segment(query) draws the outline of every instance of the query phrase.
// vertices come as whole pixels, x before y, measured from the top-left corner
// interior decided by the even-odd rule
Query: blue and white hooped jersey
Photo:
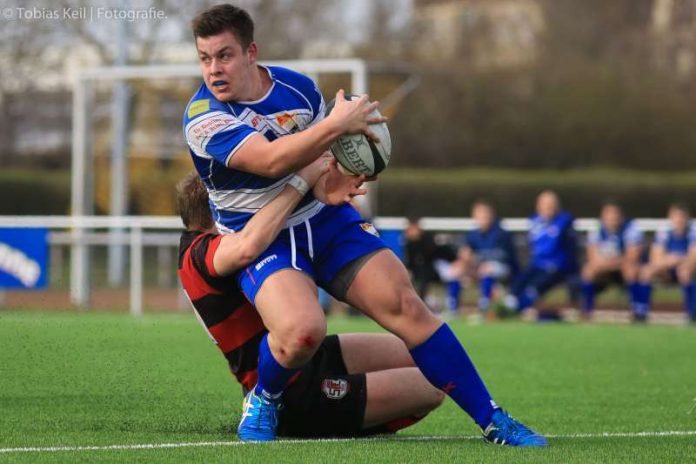
[[[244,102],[220,102],[203,83],[187,105],[183,120],[184,134],[196,169],[207,188],[214,220],[219,231],[223,233],[241,229],[254,213],[274,199],[290,179],[291,175],[274,179],[232,169],[227,166],[229,160],[246,141],[258,134],[265,136],[269,141],[307,129],[321,120],[325,109],[323,97],[312,79],[294,71],[280,67],[261,67],[267,71],[272,81],[271,87],[265,96],[256,101]],[[300,224],[320,211],[324,205],[313,197],[310,191],[303,199],[288,220],[288,225]]]
[[[588,234],[588,244],[596,246],[600,255],[606,258],[615,258],[623,255],[627,247],[632,246],[642,246],[643,242],[643,233],[637,226],[634,221],[629,219],[624,221],[616,232],[609,232],[604,225],[600,224],[600,229],[592,231]]]
[[[560,271],[567,272],[577,270],[577,252],[575,232],[573,227],[574,217],[566,212],[560,212],[552,219],[548,221],[537,214],[530,217],[530,228],[528,234],[528,240],[530,247],[530,265],[550,272]]]
[[[671,227],[658,231],[655,237],[655,244],[663,247],[666,253],[676,255],[683,256],[687,254],[690,246],[696,243],[696,227],[693,223],[688,226],[688,228],[684,235],[677,235],[676,233]]]

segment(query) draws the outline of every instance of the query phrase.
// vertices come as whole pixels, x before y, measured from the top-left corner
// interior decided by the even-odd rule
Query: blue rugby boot
[[[244,400],[242,418],[238,427],[237,435],[241,441],[257,441],[259,442],[275,440],[278,426],[278,415],[282,405],[280,401],[269,400],[262,395],[256,395],[253,388],[246,396]]]
[[[483,438],[488,442],[493,444],[526,447],[542,447],[549,446],[546,438],[530,429],[510,416],[507,412],[499,408],[494,411],[490,424],[483,431]]]

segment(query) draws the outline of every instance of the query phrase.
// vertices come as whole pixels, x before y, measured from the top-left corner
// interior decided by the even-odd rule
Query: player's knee
[[[322,320],[309,319],[296,322],[293,326],[283,331],[281,335],[276,337],[279,343],[278,361],[282,364],[289,367],[296,367],[305,363],[312,357],[326,336],[326,322]]]
[[[442,390],[432,387],[428,393],[420,410],[415,414],[424,416],[436,409],[445,401],[446,395]]]
[[[653,278],[654,273],[652,268],[648,265],[640,269],[639,274],[639,278],[642,282],[649,283]]]
[[[629,283],[634,282],[638,280],[639,274],[639,266],[632,264],[627,264],[621,267],[622,274],[624,281]]]
[[[311,357],[316,351],[326,336],[326,324],[324,320],[309,320],[298,324],[298,326],[293,332],[290,348],[292,354],[298,357]]]
[[[435,388],[433,392],[432,398],[431,409],[435,409],[441,405],[444,401],[446,397],[446,395],[442,390],[438,389]]]
[[[693,279],[693,273],[689,266],[682,265],[677,268],[677,276],[678,280],[681,285],[685,285],[690,284]]]
[[[588,265],[587,265],[583,267],[582,272],[582,276],[583,280],[587,281],[591,281],[590,282],[594,280],[596,276],[595,275],[594,268]]]

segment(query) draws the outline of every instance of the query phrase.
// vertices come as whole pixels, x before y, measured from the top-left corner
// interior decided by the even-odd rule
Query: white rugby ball
[[[377,144],[362,134],[345,134],[341,136],[331,145],[330,149],[341,167],[349,174],[359,175],[363,174],[368,177],[375,176],[385,169],[389,162],[391,154],[391,137],[386,123],[370,124],[370,128],[380,140]],[[328,104],[325,115],[329,115],[335,104],[335,99]],[[346,99],[353,101],[361,97],[357,95],[345,94]],[[371,113],[371,117],[381,117],[380,111],[376,110]]]

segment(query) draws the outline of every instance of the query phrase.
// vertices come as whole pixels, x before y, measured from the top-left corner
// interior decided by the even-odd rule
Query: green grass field
[[[452,324],[477,364],[495,398],[519,418],[552,437],[550,448],[541,450],[508,449],[487,445],[475,438],[478,430],[450,401],[419,424],[393,438],[327,442],[282,442],[260,445],[238,444],[234,432],[241,406],[240,392],[227,370],[223,359],[190,314],[146,316],[141,321],[119,314],[36,313],[0,312],[0,462],[342,462],[674,462],[692,462],[696,453],[696,410],[692,411],[696,395],[696,327],[625,326],[503,323],[473,327],[458,323]],[[365,319],[332,319],[329,326],[332,332],[380,330]],[[119,449],[110,445],[153,445],[153,447]],[[28,447],[41,448],[33,451],[11,450]],[[54,452],[44,447],[67,447]]]

